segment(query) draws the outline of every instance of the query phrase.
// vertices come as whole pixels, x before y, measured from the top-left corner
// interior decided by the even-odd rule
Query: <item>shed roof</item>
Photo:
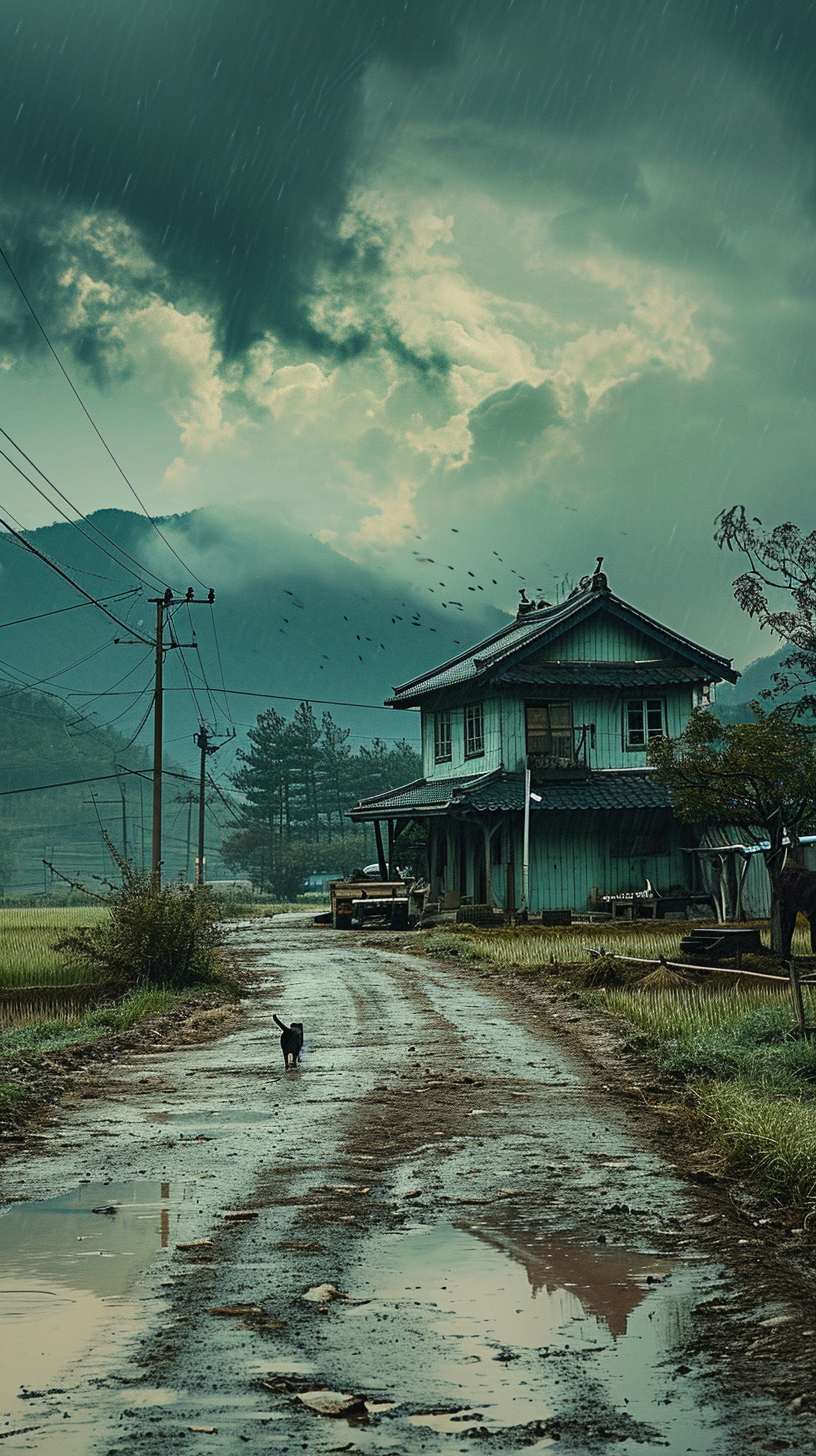
[[[395,689],[388,703],[396,707],[414,706],[426,696],[449,688],[485,681],[509,683],[516,680],[505,676],[510,671],[516,671],[531,648],[545,645],[599,612],[609,614],[656,643],[662,650],[661,668],[675,674],[668,681],[719,680],[737,681],[739,674],[732,669],[730,660],[710,652],[667,628],[612,594],[602,577],[591,577],[590,583],[559,605],[528,611],[465,653]],[[620,664],[568,663],[542,667],[540,671],[551,671],[557,665],[574,671],[574,681],[595,682],[601,670],[614,670]],[[657,662],[645,685],[656,682]],[[632,665],[645,670],[645,663]]]
[[[350,813],[355,820],[441,813],[461,808],[481,812],[522,812],[524,804],[524,774],[499,771],[465,779],[420,780],[388,793],[361,801]],[[657,782],[650,771],[596,771],[587,780],[539,785],[535,789],[541,801],[531,803],[531,813],[671,808],[671,800],[667,787]]]

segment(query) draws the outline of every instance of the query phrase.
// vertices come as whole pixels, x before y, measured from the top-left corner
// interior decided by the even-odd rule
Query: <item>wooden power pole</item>
[[[163,746],[163,669],[165,652],[173,648],[196,645],[164,640],[165,622],[172,609],[183,605],[212,604],[216,595],[211,588],[206,598],[199,599],[195,597],[193,588],[189,588],[184,597],[175,597],[169,586],[161,598],[150,599],[156,607],[154,716],[153,755],[153,796],[151,866],[151,877],[156,885],[161,885],[162,845],[162,768]]]
[[[205,884],[206,879],[205,839],[206,777],[206,761],[208,756],[216,752],[224,744],[212,742],[212,731],[206,723],[201,722],[198,733],[194,736],[194,741],[200,752],[199,792],[198,805],[198,849],[195,872],[195,885]],[[224,741],[235,738],[235,729],[233,729]]]

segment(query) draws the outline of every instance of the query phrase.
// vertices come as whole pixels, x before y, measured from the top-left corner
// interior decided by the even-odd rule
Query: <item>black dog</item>
[[[285,1063],[285,1069],[289,1070],[289,1059],[291,1055],[293,1070],[297,1066],[304,1040],[303,1023],[293,1023],[287,1027],[273,1012],[273,1019],[282,1031],[280,1043]]]

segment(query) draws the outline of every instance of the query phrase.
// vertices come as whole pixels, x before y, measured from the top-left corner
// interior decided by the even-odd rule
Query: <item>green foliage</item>
[[[0,791],[17,791],[61,782],[67,786],[30,794],[23,792],[9,793],[3,801],[3,826],[0,835],[0,887],[8,887],[18,875],[29,883],[42,884],[44,843],[48,846],[46,857],[65,864],[87,863],[88,830],[97,830],[96,812],[89,801],[89,785],[76,781],[115,774],[119,765],[144,772],[150,762],[144,749],[130,745],[115,729],[96,725],[47,695],[20,689],[17,684],[0,684]],[[125,774],[114,786],[117,797],[124,791],[132,831],[140,781]],[[93,867],[110,873],[112,863],[101,848]],[[100,783],[101,799],[110,798],[110,784]]]
[[[750,569],[734,581],[734,596],[743,610],[790,645],[791,650],[781,663],[779,671],[773,675],[774,687],[762,694],[767,697],[785,695],[797,700],[799,711],[814,714],[816,706],[816,530],[807,535],[789,521],[766,532],[757,517],[749,521],[743,506],[737,505],[720,514],[715,539],[720,547],[739,551],[746,559]],[[779,611],[770,595],[781,593],[790,598],[790,606]]]
[[[44,1018],[4,1031],[0,1037],[0,1049],[4,1056],[33,1055],[56,1051],[68,1046],[91,1043],[128,1030],[143,1020],[168,1015],[182,1004],[184,997],[181,992],[159,987],[142,987],[134,990],[120,1000],[70,1018]]]
[[[795,832],[816,818],[816,759],[811,732],[783,707],[767,713],[754,704],[754,722],[724,724],[705,709],[693,712],[683,733],[678,739],[664,738],[650,744],[649,756],[658,780],[670,786],[676,812],[687,822],[713,821],[763,829],[773,841],[785,831]]]
[[[340,728],[326,711],[319,724],[309,703],[303,702],[290,721],[272,708],[259,715],[255,727],[248,731],[249,748],[238,750],[239,767],[232,780],[245,799],[241,826],[223,841],[220,854],[227,865],[250,874],[255,884],[289,899],[297,894],[305,877],[312,872],[348,871],[368,859],[363,834],[349,826],[347,809],[360,799],[419,776],[421,759],[405,741],[390,746],[377,739],[353,753],[348,744],[349,730]]]
[[[141,874],[116,856],[122,876],[122,887],[111,889],[108,898],[109,917],[94,925],[80,927],[59,939],[56,948],[97,969],[102,976],[124,986],[142,984],[180,988],[218,980],[224,975],[218,954],[224,936],[217,917],[217,903],[206,886],[196,887],[174,882],[160,887],[149,875]]]
[[[788,707],[780,707],[767,714],[754,703],[755,720],[750,723],[723,723],[705,709],[693,712],[682,735],[676,739],[664,738],[650,745],[649,756],[658,780],[669,786],[677,815],[687,822],[740,825],[747,836],[768,840],[768,848],[762,851],[771,886],[771,949],[785,958],[789,953],[792,924],[784,924],[780,880],[787,856],[786,839],[792,842],[816,821],[816,756],[812,730]]]
[[[712,1140],[720,1147],[727,1167],[747,1174],[771,1196],[790,1199],[799,1204],[813,1203],[816,1193],[816,1104],[803,1102],[797,1095],[771,1095],[742,1080],[698,1087],[696,1097],[698,1111],[707,1123]]]

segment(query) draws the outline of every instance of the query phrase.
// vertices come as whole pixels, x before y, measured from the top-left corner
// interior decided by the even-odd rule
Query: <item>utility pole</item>
[[[198,851],[195,872],[195,885],[204,884],[206,880],[205,865],[205,817],[206,761],[208,756],[216,752],[224,743],[235,737],[235,729],[220,743],[212,743],[212,731],[206,723],[201,721],[198,734],[194,735],[194,742],[200,751],[199,795],[198,804]]]
[[[183,597],[175,597],[172,588],[167,587],[162,597],[149,599],[156,609],[155,648],[154,726],[153,741],[151,877],[155,886],[160,887],[162,858],[162,768],[163,746],[163,673],[165,652],[174,648],[195,647],[195,643],[182,643],[172,638],[168,643],[164,641],[165,623],[174,608],[203,604],[212,605],[216,599],[214,589],[209,589],[206,598],[197,599],[191,586]],[[113,639],[117,642],[137,641],[142,644],[144,638],[132,639]]]

